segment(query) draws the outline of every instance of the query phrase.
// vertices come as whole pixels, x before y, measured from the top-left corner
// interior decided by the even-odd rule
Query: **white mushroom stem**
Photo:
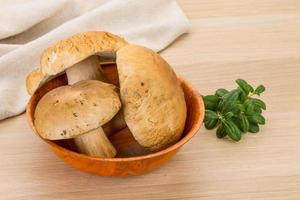
[[[101,126],[98,128],[75,138],[74,137],[74,141],[76,145],[79,152],[92,156],[105,157],[113,157],[117,154],[115,149],[108,139]],[[102,70],[99,64],[98,56],[92,56],[76,64],[70,68],[66,70],[68,81],[69,84],[73,84],[79,81],[84,80],[98,80],[102,81],[105,80]]]
[[[98,56],[90,56],[84,60],[74,65],[70,68],[67,69],[66,72],[68,80],[68,84],[71,85],[79,81],[84,80],[94,80],[105,81],[105,78],[101,68],[99,62]]]
[[[122,129],[126,127],[126,122],[125,122],[122,110],[120,110],[113,118],[112,120],[102,126],[103,129],[107,136],[109,136],[116,132],[121,130]]]
[[[106,136],[102,128],[101,127],[96,129],[82,135],[75,138],[74,137],[74,142],[79,152],[89,155],[93,156],[106,157],[113,157],[117,154],[115,149]]]

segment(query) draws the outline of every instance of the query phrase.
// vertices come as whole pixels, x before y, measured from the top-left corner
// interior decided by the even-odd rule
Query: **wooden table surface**
[[[268,91],[262,96],[268,107],[266,113],[267,123],[259,134],[248,134],[238,143],[217,139],[213,132],[201,128],[196,136],[168,163],[158,170],[142,176],[126,178],[115,178],[99,177],[83,173],[70,167],[57,158],[40,139],[35,136],[28,125],[24,114],[20,116],[0,122],[0,200],[17,199],[45,200],[52,199],[76,200],[83,199],[194,199],[213,200],[250,199],[275,200],[300,199],[300,35],[300,0],[181,0],[179,2],[190,20],[191,26],[190,33],[181,37],[161,54],[172,64],[178,73],[184,76],[194,84],[202,94],[209,94],[219,87],[234,88],[234,79],[243,78],[254,84],[264,83]]]

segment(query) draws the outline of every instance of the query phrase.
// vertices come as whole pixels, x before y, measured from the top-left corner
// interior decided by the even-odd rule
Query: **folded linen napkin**
[[[12,116],[22,113],[24,110],[29,98],[25,86],[25,80],[26,76],[31,70],[39,65],[39,57],[42,52],[49,44],[79,32],[90,31],[106,31],[114,33],[126,38],[131,43],[143,45],[156,51],[163,49],[180,35],[187,31],[188,27],[188,21],[184,14],[178,5],[175,0],[93,0],[89,1],[73,0],[53,0],[49,1],[35,0],[2,0],[0,8],[0,120]]]

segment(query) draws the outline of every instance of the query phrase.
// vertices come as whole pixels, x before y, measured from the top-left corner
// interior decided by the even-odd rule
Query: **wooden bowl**
[[[57,87],[67,84],[67,80],[65,75],[62,75],[50,81],[36,91],[34,95],[30,99],[26,111],[30,126],[33,130],[43,141],[47,143],[55,154],[64,161],[74,167],[80,170],[102,176],[129,176],[142,174],[154,170],[166,162],[175,155],[176,152],[190,139],[196,134],[203,121],[205,109],[203,101],[200,95],[194,87],[182,78],[179,78],[180,81],[185,94],[185,98],[187,106],[187,118],[184,132],[181,139],[175,144],[163,150],[153,153],[145,151],[134,139],[127,128],[109,137],[112,143],[118,151],[117,157],[113,158],[103,158],[93,157],[78,153],[75,151],[69,150],[71,149],[67,142],[63,141],[52,141],[41,138],[34,127],[34,112],[37,104],[41,97],[49,91]],[[104,70],[110,82],[118,84],[115,66],[109,66],[104,68]]]

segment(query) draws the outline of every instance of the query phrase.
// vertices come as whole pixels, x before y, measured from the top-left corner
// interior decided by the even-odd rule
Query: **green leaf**
[[[213,120],[208,120],[204,122],[205,128],[208,129],[214,129],[216,126],[219,120],[217,119],[211,119]]]
[[[237,109],[241,112],[245,112],[245,108],[244,104],[239,103],[238,105],[237,103]]]
[[[262,111],[261,107],[257,106],[254,107],[254,112],[257,113],[261,114],[262,112]]]
[[[252,100],[250,99],[246,100],[246,101],[244,105],[245,105],[245,113],[248,115],[253,115],[254,113],[254,108],[255,106]]]
[[[236,89],[237,90],[233,90],[223,96],[218,106],[218,109],[221,110],[222,113],[224,113],[231,110],[232,109],[237,105],[238,101],[238,99],[240,91]]]
[[[231,109],[231,112],[234,114],[238,114],[240,111],[239,107],[237,105]]]
[[[259,95],[265,91],[265,87],[262,85],[260,85],[255,89],[254,94],[255,94]]]
[[[265,119],[262,115],[258,114],[256,115],[258,119],[258,124],[263,125],[265,124]]]
[[[224,117],[226,120],[231,118],[235,115],[231,112],[227,112],[224,116]]]
[[[235,141],[239,141],[241,138],[241,132],[234,122],[230,120],[226,120],[224,123],[226,131],[228,135],[231,139]]]
[[[235,82],[242,88],[246,86],[247,85],[249,84],[244,80],[242,79],[237,79]]]
[[[211,110],[205,110],[205,121],[216,119],[218,119],[219,118],[216,112],[215,112]]]
[[[254,105],[258,106],[264,110],[266,110],[266,105],[262,100],[255,98],[252,99],[252,100],[254,104]]]
[[[250,123],[251,122],[257,124],[259,124],[264,125],[265,123],[265,119],[262,115],[258,114],[254,114],[256,115],[252,115],[247,117]]]
[[[207,129],[212,129],[216,128],[216,136],[219,138],[223,138],[227,136],[234,141],[239,141],[244,133],[250,132],[255,133],[259,132],[259,125],[266,124],[265,119],[262,115],[262,111],[266,109],[266,105],[263,101],[258,98],[252,98],[253,95],[259,95],[266,90],[264,86],[260,85],[254,90],[252,86],[242,79],[237,79],[236,82],[239,85],[236,89],[229,91],[223,88],[216,90],[215,95],[208,95],[203,97],[205,105],[205,115],[204,124]]]
[[[253,91],[253,87],[246,82],[245,80],[241,79],[237,79],[236,82],[239,86],[246,94],[247,95],[251,92]]]
[[[220,97],[221,97],[228,93],[228,90],[224,89],[225,88],[221,88],[217,90],[215,94],[216,95]]]
[[[241,90],[239,98],[242,103],[246,101],[248,97],[246,93],[242,90]]]
[[[247,131],[248,133],[249,126],[249,122],[247,118],[244,114],[242,114],[238,117],[238,121],[237,121],[242,132],[246,133]]]
[[[207,95],[203,97],[204,102],[206,110],[207,109],[212,110],[216,110],[217,106],[218,106],[219,102],[220,99],[217,96],[213,95]]]
[[[259,128],[258,124],[250,123],[249,126],[249,130],[247,130],[251,133],[255,133],[259,132]]]
[[[223,124],[221,124],[218,128],[216,132],[216,134],[218,138],[223,138],[227,135],[226,130]]]

